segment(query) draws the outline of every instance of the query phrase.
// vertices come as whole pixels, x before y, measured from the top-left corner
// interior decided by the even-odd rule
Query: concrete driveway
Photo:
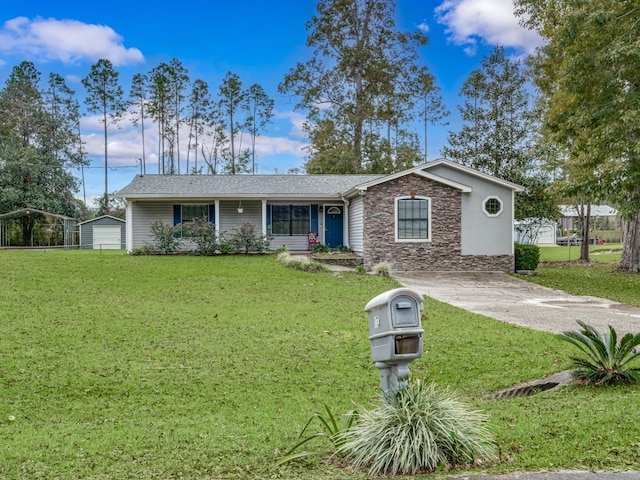
[[[561,291],[539,286],[502,273],[446,273],[422,272],[394,274],[394,278],[406,287],[412,288],[422,294],[467,310],[499,320],[534,329],[557,333],[580,329],[575,320],[581,320],[602,332],[608,332],[608,325],[613,326],[619,334],[640,332],[640,309],[596,297],[570,295]],[[534,472],[499,475],[473,474],[446,476],[451,480],[640,480],[640,472],[603,472],[563,471],[542,473]]]
[[[477,313],[499,320],[534,329],[557,333],[580,329],[575,320],[580,320],[603,332],[608,332],[608,325],[613,326],[619,335],[626,333],[640,333],[640,309],[608,300],[595,297],[570,295],[561,291],[537,285],[502,273],[492,272],[413,272],[393,274],[393,277],[403,285],[413,289],[422,294],[472,312]]]

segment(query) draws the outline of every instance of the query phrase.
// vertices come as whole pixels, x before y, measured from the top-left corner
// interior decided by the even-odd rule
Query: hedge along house
[[[105,215],[79,223],[80,249],[96,249],[100,250],[107,249],[122,249],[126,248],[126,222],[122,219],[107,215]]]
[[[229,176],[183,175],[139,175],[116,194],[127,202],[127,251],[153,243],[151,224],[157,220],[173,225],[204,217],[208,218],[220,233],[239,227],[244,222],[252,222],[263,234],[272,236],[271,246],[275,249],[284,245],[291,251],[307,251],[307,233],[316,232],[321,243],[333,247],[345,245],[362,256],[365,266],[369,268],[383,261],[391,263],[393,270],[456,271],[462,270],[513,271],[513,222],[514,192],[523,191],[523,187],[442,159],[389,175],[239,175]]]

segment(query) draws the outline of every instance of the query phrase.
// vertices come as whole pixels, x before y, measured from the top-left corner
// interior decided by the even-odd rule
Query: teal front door
[[[343,206],[325,206],[325,243],[328,247],[335,248],[343,244],[343,234],[344,230],[343,221]]]

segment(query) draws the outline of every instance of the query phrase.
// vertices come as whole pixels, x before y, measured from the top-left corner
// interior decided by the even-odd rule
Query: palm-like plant
[[[590,326],[579,320],[578,324],[582,327],[582,331],[570,331],[559,335],[561,339],[574,345],[584,353],[585,357],[574,356],[570,357],[574,368],[572,374],[575,379],[594,385],[608,385],[618,383],[626,383],[633,384],[640,382],[640,367],[631,367],[630,363],[640,355],[640,351],[636,352],[634,348],[640,345],[640,333],[635,335],[628,333],[618,341],[618,336],[614,328],[609,325],[609,334],[600,333]]]

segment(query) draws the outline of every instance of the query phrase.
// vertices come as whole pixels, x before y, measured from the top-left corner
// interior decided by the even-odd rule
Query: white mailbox
[[[423,301],[422,296],[412,289],[404,288],[399,288],[382,293],[371,300],[364,308],[369,317],[369,337],[371,344],[372,362],[394,362],[398,360],[411,360],[422,356],[423,344],[420,316],[423,308]]]
[[[406,288],[398,288],[380,294],[367,303],[364,310],[368,313],[369,327],[369,337],[371,348],[372,361],[379,370],[381,387],[384,392],[394,392],[405,386],[410,374],[408,364],[415,359],[422,357],[423,347],[423,330],[421,326],[421,312],[423,308],[423,297],[414,290]]]

